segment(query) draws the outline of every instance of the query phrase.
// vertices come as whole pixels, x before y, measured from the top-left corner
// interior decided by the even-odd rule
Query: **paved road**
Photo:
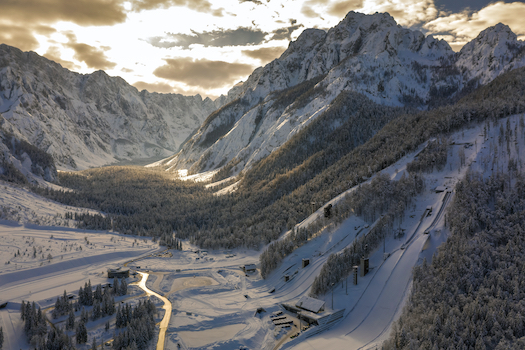
[[[147,295],[153,295],[162,300],[164,303],[163,309],[165,310],[165,314],[163,318],[160,323],[159,330],[159,335],[156,350],[164,350],[165,342],[165,336],[167,328],[169,324],[172,312],[172,305],[170,301],[166,298],[155,292],[146,287],[146,282],[149,275],[148,273],[141,272],[137,271],[142,277],[142,278],[138,285],[142,290],[144,290]]]

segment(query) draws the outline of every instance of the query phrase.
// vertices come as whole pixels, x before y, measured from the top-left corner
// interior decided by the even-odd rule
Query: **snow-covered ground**
[[[398,316],[410,292],[413,267],[424,259],[429,259],[449,234],[444,224],[445,214],[443,210],[453,198],[454,186],[470,168],[487,174],[497,170],[507,169],[508,159],[505,140],[501,146],[498,141],[499,125],[506,126],[506,119],[492,126],[485,138],[482,125],[451,135],[448,162],[442,171],[425,174],[427,189],[415,199],[415,204],[408,210],[401,226],[406,235],[397,239],[389,237],[384,244],[370,254],[370,274],[358,278],[358,285],[353,285],[351,277],[323,297],[328,312],[344,309],[343,318],[328,330],[307,339],[313,328],[290,340],[299,331],[297,319],[291,314],[287,315],[295,322],[287,329],[275,326],[270,319],[271,313],[282,310],[281,303],[294,304],[300,297],[308,294],[312,283],[330,254],[339,252],[352,243],[357,236],[366,234],[370,228],[360,217],[350,217],[339,226],[330,228],[284,259],[280,266],[264,281],[258,273],[244,273],[239,266],[258,262],[260,252],[241,249],[204,251],[183,241],[183,251],[173,250],[166,253],[155,253],[160,247],[148,241],[106,232],[94,232],[52,227],[40,227],[6,221],[0,222],[0,258],[4,263],[0,271],[0,299],[10,302],[7,309],[0,310],[0,321],[6,335],[6,348],[28,348],[22,334],[22,325],[18,309],[21,300],[34,300],[43,306],[47,305],[65,290],[74,291],[90,279],[92,284],[106,282],[104,270],[134,259],[128,266],[151,274],[147,287],[169,299],[172,305],[171,317],[166,334],[166,349],[176,349],[178,344],[184,349],[237,349],[243,347],[254,349],[292,348],[297,349],[375,349],[387,337],[392,323]],[[394,179],[399,179],[419,149],[383,171]],[[518,150],[524,143],[524,133],[520,132],[510,143],[511,156],[517,160],[520,169],[525,156]],[[298,225],[306,226],[322,214],[318,211]],[[510,126],[513,131],[521,116],[510,117]],[[446,186],[452,193],[433,191],[438,186]],[[32,209],[29,193],[24,193],[28,208]],[[310,264],[302,268],[302,258],[310,258]],[[57,214],[39,209],[42,216]],[[431,215],[426,215],[428,205],[433,207]],[[461,165],[461,152],[465,153],[465,163]],[[335,203],[343,197],[339,196],[330,202]],[[284,275],[289,275],[289,281],[285,283]],[[260,307],[266,311],[255,313]]]

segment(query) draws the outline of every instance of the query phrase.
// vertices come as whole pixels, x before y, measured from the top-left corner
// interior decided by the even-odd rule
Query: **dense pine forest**
[[[469,173],[463,181],[458,184],[454,201],[447,214],[447,222],[451,230],[451,236],[434,257],[431,263],[425,262],[415,268],[412,294],[399,320],[395,323],[391,337],[385,345],[387,349],[525,349],[525,277],[522,272],[525,268],[525,241],[524,237],[525,197],[525,177],[523,173],[498,173],[486,178],[480,173]]]

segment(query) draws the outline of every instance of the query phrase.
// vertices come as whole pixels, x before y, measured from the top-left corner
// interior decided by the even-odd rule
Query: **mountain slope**
[[[262,68],[258,68],[241,87],[236,87],[238,99],[212,114],[191,139],[186,143],[178,154],[155,164],[170,170],[187,168],[194,173],[216,169],[227,165],[228,172],[223,171],[223,176],[234,175],[251,166],[274,151],[328,109],[330,104],[344,91],[352,91],[360,93],[376,103],[393,106],[410,106],[425,108],[435,101],[450,98],[469,85],[485,84],[502,73],[525,64],[523,52],[525,46],[507,27],[501,24],[487,29],[456,55],[446,42],[398,26],[389,14],[367,15],[351,12],[338,25],[327,32],[316,29],[305,30],[280,57]],[[492,59],[484,57],[490,52]]]
[[[140,92],[119,77],[110,77],[102,71],[85,75],[74,73],[32,52],[24,52],[6,45],[0,45],[0,113],[3,117],[1,126],[7,131],[52,155],[58,166],[70,169],[79,169],[111,163],[119,159],[144,158],[155,156],[166,156],[176,151],[185,140],[217,106],[209,99],[202,100],[201,96],[185,97],[181,95]]]

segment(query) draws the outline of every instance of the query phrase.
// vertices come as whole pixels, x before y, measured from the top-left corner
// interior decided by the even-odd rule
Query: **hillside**
[[[197,128],[211,112],[217,108],[223,99],[218,99],[217,104],[208,98],[203,100],[199,95],[186,97],[181,95],[150,93],[145,90],[140,92],[120,78],[108,76],[105,72],[99,71],[85,75],[72,72],[33,52],[23,52],[15,48],[2,44],[0,48],[0,126],[6,131],[51,155],[57,166],[63,169],[82,169],[112,163],[118,160],[166,156],[176,151],[193,130]]]

